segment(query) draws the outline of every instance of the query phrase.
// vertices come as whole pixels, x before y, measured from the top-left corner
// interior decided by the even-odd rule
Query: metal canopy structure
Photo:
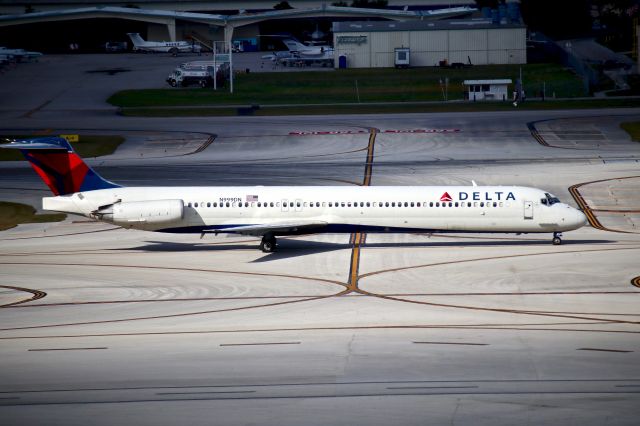
[[[206,24],[224,28],[225,42],[230,42],[235,28],[263,21],[277,19],[311,18],[322,17],[354,17],[358,18],[369,17],[383,18],[400,21],[438,19],[467,15],[477,10],[469,7],[457,7],[445,9],[426,11],[407,11],[345,7],[325,5],[320,7],[280,10],[232,15],[224,15],[134,8],[103,6],[90,7],[0,16],[0,27],[47,22],[99,18],[118,18],[166,25],[172,42],[176,40],[176,20]]]

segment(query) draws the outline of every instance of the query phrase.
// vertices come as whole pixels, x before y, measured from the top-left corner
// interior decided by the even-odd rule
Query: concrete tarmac
[[[279,251],[268,255],[257,250],[258,238],[236,236],[167,235],[125,230],[75,217],[60,223],[23,225],[0,233],[0,419],[12,425],[212,424],[237,425],[527,424],[635,425],[640,411],[640,310],[638,306],[640,187],[640,146],[619,130],[619,122],[639,120],[638,110],[362,116],[143,120],[93,114],[80,118],[44,109],[27,118],[0,119],[4,131],[40,130],[53,134],[81,128],[126,135],[128,141],[113,156],[88,160],[103,176],[126,185],[351,185],[363,183],[370,132],[375,131],[371,185],[508,184],[544,187],[573,206],[585,206],[595,221],[593,225],[565,234],[562,246],[551,246],[551,235],[387,234],[350,235],[330,234],[281,238]],[[0,199],[36,204],[47,189],[25,163],[0,163]],[[178,142],[188,134],[194,142],[213,135],[214,141],[198,152]]]

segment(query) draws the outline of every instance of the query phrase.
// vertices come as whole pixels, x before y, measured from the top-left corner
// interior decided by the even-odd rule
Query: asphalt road
[[[639,120],[638,110],[312,117],[148,119],[117,117],[105,111],[46,107],[26,116],[16,108],[6,108],[0,120],[4,132],[29,130],[50,134],[75,131],[125,134],[129,140],[114,156],[88,160],[102,175],[125,185],[328,185],[358,184],[363,182],[370,132],[375,130],[371,185],[508,184],[544,187],[574,206],[583,201],[601,227],[587,227],[565,234],[563,246],[551,246],[551,235],[316,235],[282,239],[279,252],[266,255],[257,250],[258,240],[250,237],[176,236],[124,230],[75,218],[61,223],[24,225],[0,234],[0,417],[8,424],[96,425],[249,424],[297,425],[302,424],[526,424],[635,425],[640,411],[640,329],[639,288],[631,284],[639,276],[640,226],[640,147],[619,130],[619,121]],[[4,163],[0,165],[0,199],[36,203],[47,190],[25,163]]]

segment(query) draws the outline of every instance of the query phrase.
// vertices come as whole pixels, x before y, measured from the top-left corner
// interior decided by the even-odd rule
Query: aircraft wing
[[[263,224],[247,225],[209,230],[205,232],[213,232],[236,233],[244,235],[258,236],[262,236],[268,233],[272,233],[276,235],[280,235],[306,233],[311,233],[326,227],[329,223],[322,221],[294,221],[290,222],[279,222]]]

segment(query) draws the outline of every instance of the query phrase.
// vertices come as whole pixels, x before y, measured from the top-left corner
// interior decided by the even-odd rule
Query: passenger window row
[[[283,207],[298,208],[302,207],[309,208],[326,208],[341,207],[345,208],[372,207],[376,208],[389,207],[395,207],[399,208],[404,207],[465,207],[469,208],[474,207],[504,207],[504,202],[427,202],[361,202],[338,201],[332,202],[303,202],[299,201],[293,202],[228,202],[188,202],[186,207],[195,208],[221,208],[225,207],[244,208],[254,207],[263,208]]]

